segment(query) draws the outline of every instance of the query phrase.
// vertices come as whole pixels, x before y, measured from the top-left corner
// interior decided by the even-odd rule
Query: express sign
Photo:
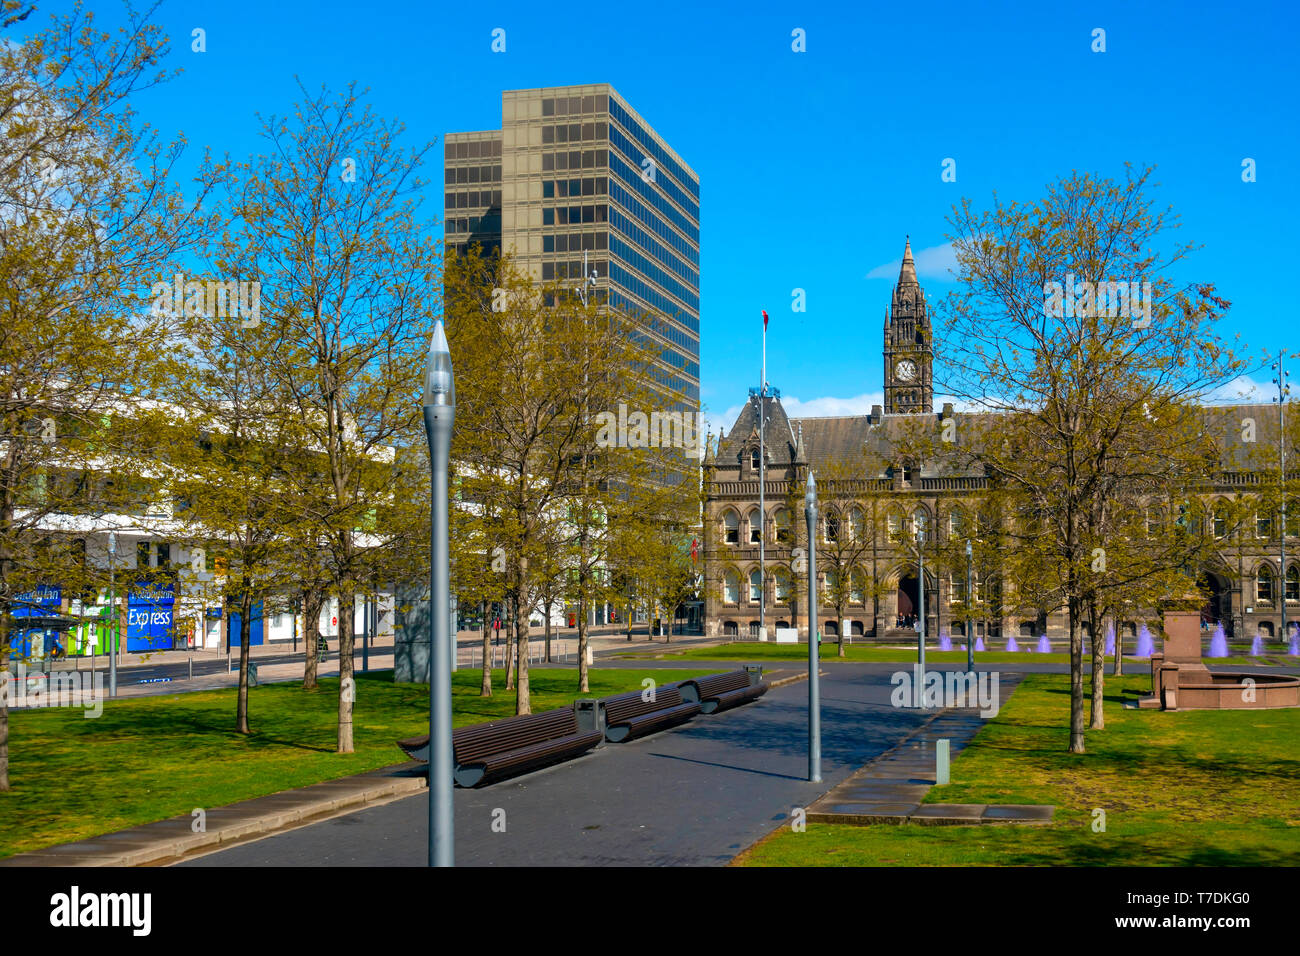
[[[175,597],[173,585],[153,585],[141,582],[128,594],[128,616],[127,647],[128,651],[140,651],[170,649],[172,645],[173,610]]]

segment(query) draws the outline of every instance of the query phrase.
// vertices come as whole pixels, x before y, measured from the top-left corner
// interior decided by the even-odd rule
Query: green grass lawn
[[[629,660],[655,659],[703,661],[807,661],[807,644],[778,644],[770,642],[731,642],[715,646],[673,649],[671,645],[628,652],[617,656]],[[885,646],[861,644],[844,645],[845,657],[839,657],[837,643],[823,641],[820,647],[820,660],[829,663],[840,661],[898,663],[910,663],[916,660],[916,646]],[[998,649],[974,653],[976,664],[1049,663],[1069,663],[1068,651],[1048,653],[1008,652]],[[1273,664],[1300,666],[1300,659],[1271,655],[1262,657],[1234,657],[1230,659],[1209,659],[1210,664],[1263,665]],[[940,651],[927,646],[926,661],[938,664],[966,663],[966,651]],[[1125,655],[1125,669],[1133,667],[1144,674],[1149,674],[1148,659]],[[1108,675],[1113,665],[1113,654],[1105,657]],[[1084,653],[1085,670],[1090,666],[1090,654]],[[1062,647],[1064,642],[1056,642],[1053,646]]]
[[[1123,690],[1148,692],[1150,679],[1134,675],[1107,682],[1104,730],[1086,732],[1087,754],[1067,754],[1069,688],[1067,675],[1030,675],[952,765],[952,784],[930,789],[926,803],[1039,803],[1056,805],[1055,821],[1049,826],[850,826],[810,824],[802,834],[783,828],[737,861],[746,865],[1095,865],[1102,866],[1188,865],[1296,866],[1300,858],[1300,710],[1164,712],[1122,709]],[[1105,832],[1094,832],[1095,810],[1105,811]]]
[[[0,793],[0,858],[124,828],[403,762],[408,758],[394,745],[397,739],[428,732],[428,685],[394,684],[389,671],[357,675],[353,754],[335,754],[338,678],[322,679],[318,690],[302,691],[301,682],[268,684],[250,689],[250,737],[234,733],[236,691],[231,689],[108,701],[100,718],[87,720],[79,708],[10,710],[10,793]],[[530,671],[533,712],[566,706],[577,696],[603,696],[640,687],[644,676],[664,683],[708,672],[705,668],[677,671],[592,670],[590,676],[591,695],[579,694],[574,670],[538,669]],[[504,691],[505,670],[494,671],[494,696],[479,697],[480,671],[460,670],[453,675],[453,719],[456,727],[514,715],[515,693]]]

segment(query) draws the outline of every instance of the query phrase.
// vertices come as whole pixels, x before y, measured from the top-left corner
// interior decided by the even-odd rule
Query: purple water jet
[[[1136,656],[1140,658],[1149,658],[1154,651],[1154,644],[1152,636],[1146,624],[1143,624],[1139,631],[1137,643]]]
[[[1014,637],[1009,637],[1006,643],[1005,650],[1008,652],[1018,652],[1020,649]]]
[[[1250,656],[1261,656],[1263,653],[1263,646],[1262,635],[1257,631],[1252,640],[1250,651]]]
[[[939,638],[939,651],[952,651],[952,643],[950,637],[945,633],[941,632]]]
[[[1105,643],[1104,654],[1109,655],[1114,655],[1116,646],[1114,625],[1112,623],[1107,625],[1107,629],[1105,637]]]
[[[985,646],[982,637],[977,637],[975,644],[975,652],[985,652]]]
[[[1038,640],[1036,650],[1039,653],[1051,653],[1051,645],[1046,635],[1042,635]]]
[[[1295,657],[1300,657],[1300,630],[1293,630],[1289,644],[1288,655]]]
[[[1206,656],[1210,658],[1225,658],[1229,656],[1226,638],[1225,631],[1221,623],[1217,624],[1212,637],[1209,650]]]

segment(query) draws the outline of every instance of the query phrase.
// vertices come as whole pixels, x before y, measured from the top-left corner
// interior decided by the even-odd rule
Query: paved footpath
[[[807,682],[776,688],[755,703],[714,716],[700,716],[681,727],[622,745],[607,745],[577,760],[478,790],[455,790],[457,865],[721,865],[788,819],[792,808],[805,807],[870,760],[887,751],[935,715],[891,707],[888,671],[876,665],[839,664],[822,668],[822,783],[807,782]],[[424,866],[427,861],[428,793],[423,793],[183,862],[188,866]],[[505,832],[494,832],[493,822],[501,820],[504,811]]]

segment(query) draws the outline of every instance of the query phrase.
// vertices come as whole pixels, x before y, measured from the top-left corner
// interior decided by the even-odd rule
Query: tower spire
[[[910,246],[910,234],[906,238],[904,257],[903,256],[898,285],[901,287],[905,285],[919,285],[915,269],[915,265]]]

